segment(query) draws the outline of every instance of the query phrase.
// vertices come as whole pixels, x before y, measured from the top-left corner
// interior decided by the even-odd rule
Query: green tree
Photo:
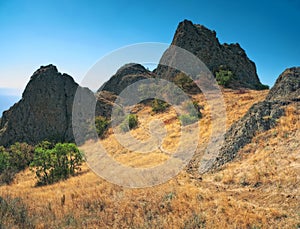
[[[197,122],[202,116],[201,109],[203,109],[203,107],[199,105],[196,101],[192,101],[194,102],[188,102],[183,105],[184,110],[186,113],[179,116],[179,119],[184,126],[187,125]]]
[[[51,184],[60,180],[66,179],[71,176],[74,176],[79,171],[81,166],[84,159],[82,152],[80,152],[76,145],[72,143],[58,143],[53,147],[47,142],[45,142],[36,147],[33,161],[31,164],[31,168],[35,173],[38,180],[39,185]]]
[[[151,108],[152,106],[152,111],[156,113],[164,112],[169,106],[169,104],[159,99],[154,99],[152,102]]]
[[[110,123],[108,119],[104,117],[100,116],[99,116],[95,118],[95,125],[98,136],[102,138],[106,132],[108,128]]]
[[[220,70],[216,72],[216,79],[219,85],[221,85],[225,87],[228,87],[230,83],[234,78],[234,74],[230,70],[226,70],[220,69]]]
[[[138,126],[138,116],[135,114],[129,114],[129,116],[128,114],[120,125],[120,129],[124,132],[127,132],[132,129]]]
[[[10,165],[10,159],[11,159],[9,154],[3,146],[1,146],[0,149],[0,173],[3,173]]]
[[[33,158],[33,156],[34,148],[31,146],[25,143],[16,143],[7,148],[6,150],[5,148],[1,146],[0,149],[0,183],[4,183],[8,184],[11,183],[16,173],[28,167]]]

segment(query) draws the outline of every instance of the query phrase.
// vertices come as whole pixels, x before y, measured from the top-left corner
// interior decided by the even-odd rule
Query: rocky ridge
[[[263,132],[268,130],[275,126],[278,119],[285,114],[284,107],[292,102],[299,102],[300,94],[300,67],[296,68],[290,68],[285,70],[279,77],[274,86],[270,91],[264,101],[254,104],[245,115],[245,116],[233,124],[227,132],[226,131],[224,142],[216,158],[202,161],[199,166],[199,172],[202,173],[208,172],[219,167],[235,158],[239,150],[247,144],[251,142],[252,138],[259,132]]]

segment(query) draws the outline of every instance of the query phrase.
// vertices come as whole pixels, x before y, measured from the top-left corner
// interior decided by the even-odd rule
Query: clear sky
[[[238,43],[245,49],[247,54],[256,64],[259,76],[262,82],[272,86],[276,78],[286,67],[300,66],[300,1],[296,0],[268,1],[264,0],[242,1],[199,0],[163,1],[100,1],[85,0],[79,1],[55,0],[48,1],[40,0],[0,0],[0,88],[24,88],[33,72],[42,65],[53,64],[57,66],[60,72],[65,72],[74,77],[79,84],[87,71],[103,56],[110,52],[123,46],[143,42],[157,42],[170,43],[179,22],[187,18],[197,24],[202,24],[216,32],[221,43]]]

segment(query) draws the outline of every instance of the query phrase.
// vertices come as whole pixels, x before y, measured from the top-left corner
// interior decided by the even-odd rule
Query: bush
[[[13,180],[15,176],[15,174],[27,168],[33,159],[34,147],[31,146],[25,143],[14,143],[16,144],[12,145],[7,149],[1,146],[0,149],[0,183],[10,184]]]
[[[174,83],[181,89],[186,93],[191,94],[197,94],[201,92],[197,85],[192,78],[185,74],[181,72],[182,73],[177,74],[174,79]]]
[[[51,184],[56,182],[60,180],[63,180],[75,175],[79,171],[81,166],[84,159],[83,154],[79,150],[75,144],[71,143],[57,143],[54,147],[48,142],[44,142],[37,146],[34,153],[34,158],[31,164],[31,168],[35,173],[38,180],[38,185],[42,185]]]
[[[183,105],[184,110],[188,113],[179,116],[179,119],[184,126],[187,125],[197,122],[202,116],[201,109],[203,109],[203,107],[199,105],[196,101],[192,101],[194,102],[188,102]]]
[[[221,85],[225,87],[228,87],[230,83],[234,77],[233,73],[229,70],[224,70],[222,69],[216,72],[216,79],[219,85]]]
[[[104,117],[100,116],[99,116],[95,118],[95,123],[96,131],[98,135],[98,136],[102,138],[106,132],[108,128],[110,123],[108,119]]]
[[[129,116],[128,114],[120,125],[120,129],[124,132],[127,132],[132,129],[138,126],[138,116],[135,114],[129,114]]]
[[[163,101],[158,99],[154,99],[152,102],[152,111],[156,113],[164,112],[169,106],[169,104]]]
[[[180,114],[179,119],[181,122],[183,126],[184,126],[197,122],[199,119],[196,117],[189,114],[183,114],[185,115],[181,115]]]

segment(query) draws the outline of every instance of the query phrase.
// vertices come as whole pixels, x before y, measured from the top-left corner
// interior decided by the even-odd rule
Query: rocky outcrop
[[[274,86],[270,91],[266,99],[271,101],[278,100],[284,101],[289,100],[300,100],[300,67],[293,67],[295,68],[290,68],[285,70],[279,77],[276,81],[275,85]]]
[[[272,128],[276,125],[276,120],[281,117],[284,113],[283,105],[286,105],[286,103],[277,101],[277,102],[264,101],[253,105],[246,114],[246,115],[232,125],[228,131],[226,132],[224,142],[217,156],[212,158],[208,160],[203,160],[199,166],[199,171],[201,174],[207,172],[233,160],[236,156],[239,150],[247,144],[251,142],[252,138],[259,132],[263,132],[268,130]]]
[[[33,74],[22,96],[22,99],[7,111],[3,113],[0,125],[0,145],[6,146],[18,142],[26,142],[30,144],[35,144],[43,140],[67,142],[73,142],[74,140],[72,128],[72,109],[74,97],[77,89],[85,91],[92,96],[94,95],[90,90],[79,87],[77,83],[75,83],[72,77],[66,74],[62,74],[58,72],[56,67],[52,65],[47,65],[49,66],[42,67]]]
[[[216,168],[234,159],[240,149],[250,142],[257,133],[266,131],[272,128],[276,125],[276,121],[282,116],[284,115],[284,107],[292,102],[299,102],[300,88],[300,68],[291,68],[284,71],[279,77],[267,96],[265,101],[253,105],[245,115],[241,119],[234,123],[226,133],[224,141],[221,148],[216,157],[206,160],[202,160],[199,166],[199,172],[204,173]]]
[[[140,64],[131,63],[123,66],[105,83],[101,87],[96,94],[97,101],[96,110],[96,116],[103,116],[109,119],[111,118],[112,108],[115,104],[115,100],[116,100],[118,95],[127,87],[140,80],[152,78],[156,77],[155,73],[152,72],[146,69]]]
[[[110,119],[112,111],[113,105],[114,107],[114,102],[117,98],[117,96],[111,92],[107,91],[98,91],[96,95],[97,101],[96,108],[95,112],[96,116],[102,116],[107,118]]]
[[[234,88],[243,87],[253,89],[261,89],[262,85],[258,77],[255,64],[247,56],[244,50],[240,46],[239,44],[221,44],[216,36],[216,32],[212,31],[201,25],[193,24],[191,21],[185,20],[178,25],[178,26],[172,42],[172,45],[182,48],[192,53],[200,59],[208,68],[213,74],[220,69],[224,69],[232,71],[235,77],[229,86]],[[175,78],[176,72],[172,71],[168,67],[160,65],[155,72],[161,77],[167,79]]]
[[[99,89],[98,92],[103,91],[107,91],[112,93],[116,95],[118,95],[128,86],[140,80],[147,79],[155,77],[155,74],[148,70],[143,67],[142,65],[138,64],[131,63],[123,66]]]

